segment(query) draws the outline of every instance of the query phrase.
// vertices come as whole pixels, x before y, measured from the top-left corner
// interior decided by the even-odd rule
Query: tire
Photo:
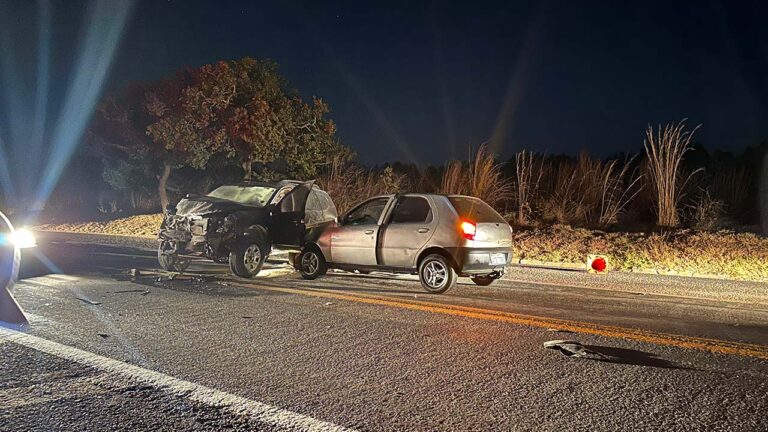
[[[247,278],[251,278],[257,275],[260,271],[267,257],[267,248],[263,240],[257,238],[255,239],[247,239],[239,243],[236,247],[231,250],[229,257],[229,263],[232,273],[240,277]]]
[[[163,253],[165,244],[162,242],[158,248],[158,260],[160,267],[164,270],[172,272],[183,272],[189,267],[191,260],[188,258],[181,257],[177,252],[169,253]]]
[[[497,279],[490,276],[485,275],[483,276],[479,276],[471,277],[471,279],[476,285],[483,286],[487,286],[489,285]]]
[[[439,254],[431,254],[424,258],[419,264],[419,279],[423,288],[428,292],[438,294],[443,293],[454,286],[458,276],[447,258]]]
[[[327,264],[323,254],[316,248],[309,248],[302,251],[299,255],[296,260],[299,273],[304,279],[313,280],[327,273]]]

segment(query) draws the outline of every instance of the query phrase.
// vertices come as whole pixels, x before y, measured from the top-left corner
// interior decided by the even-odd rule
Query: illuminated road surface
[[[0,331],[0,426],[0,430],[40,429],[335,430],[768,430],[768,307],[760,304],[727,303],[508,281],[487,289],[464,284],[442,296],[423,294],[416,281],[377,276],[336,275],[309,282],[281,268],[252,281],[230,278],[223,266],[195,265],[191,274],[171,280],[157,272],[152,250],[67,243],[60,239],[41,248],[66,275],[35,274],[18,285],[15,294],[34,324],[28,337]],[[576,360],[541,346],[550,339],[576,339],[602,355]],[[130,268],[139,268],[139,276],[131,276]]]

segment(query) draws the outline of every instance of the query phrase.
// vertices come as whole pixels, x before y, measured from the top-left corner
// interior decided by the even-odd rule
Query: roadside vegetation
[[[320,97],[305,98],[289,84],[273,61],[247,58],[189,68],[158,82],[137,84],[105,96],[93,118],[83,145],[41,215],[40,222],[55,222],[46,228],[100,233],[154,236],[165,204],[191,193],[205,193],[223,183],[244,180],[313,179],[332,196],[341,213],[365,197],[388,193],[414,191],[467,194],[482,198],[504,215],[517,232],[518,254],[525,260],[583,263],[588,253],[607,254],[614,269],[667,271],[765,280],[767,241],[768,219],[761,221],[758,194],[767,195],[768,172],[761,174],[761,161],[768,156],[768,141],[746,149],[740,154],[708,150],[694,140],[697,127],[690,127],[683,121],[648,127],[644,138],[639,130],[637,155],[622,154],[602,159],[583,153],[576,155],[547,155],[523,149],[507,160],[501,160],[484,145],[470,148],[465,159],[428,167],[394,163],[371,168],[356,164],[354,153],[338,139],[330,108]],[[74,220],[103,221],[84,224],[62,224]]]

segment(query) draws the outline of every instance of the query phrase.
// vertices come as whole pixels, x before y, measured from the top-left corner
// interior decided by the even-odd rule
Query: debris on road
[[[323,305],[327,306],[334,305],[334,302],[327,302]]]
[[[131,268],[129,272],[129,273],[132,277],[136,277],[140,276],[140,273],[139,269],[135,268]]]
[[[80,297],[77,297],[75,298],[81,301],[90,305],[100,305],[101,303],[102,302],[93,301],[89,299]]]
[[[547,332],[551,332],[566,333],[574,333],[573,331],[560,329],[556,328],[550,328],[546,329]]]
[[[604,356],[583,346],[580,342],[569,340],[552,340],[543,343],[544,348],[556,350],[569,357],[581,358],[585,358],[591,355],[603,358]]]
[[[110,337],[110,335],[105,333],[97,333],[98,337],[99,335],[100,337],[105,339]]]

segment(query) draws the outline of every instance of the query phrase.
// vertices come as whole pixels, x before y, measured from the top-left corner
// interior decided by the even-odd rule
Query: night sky
[[[342,141],[356,150],[362,163],[371,164],[393,161],[442,164],[447,158],[467,156],[467,147],[488,141],[504,158],[524,147],[542,152],[575,154],[584,149],[600,156],[641,149],[645,125],[688,118],[691,124],[703,123],[697,139],[709,147],[738,150],[768,137],[768,2],[651,2],[597,1],[507,2],[322,2],[184,1],[138,1],[127,24],[104,91],[118,90],[128,82],[159,79],[182,67],[247,56],[275,59],[292,84],[307,98],[315,94],[329,102]],[[64,93],[85,22],[82,2],[54,2],[53,22],[51,101]],[[20,70],[34,70],[36,10],[33,2],[3,2],[7,12],[0,22],[13,37]]]

